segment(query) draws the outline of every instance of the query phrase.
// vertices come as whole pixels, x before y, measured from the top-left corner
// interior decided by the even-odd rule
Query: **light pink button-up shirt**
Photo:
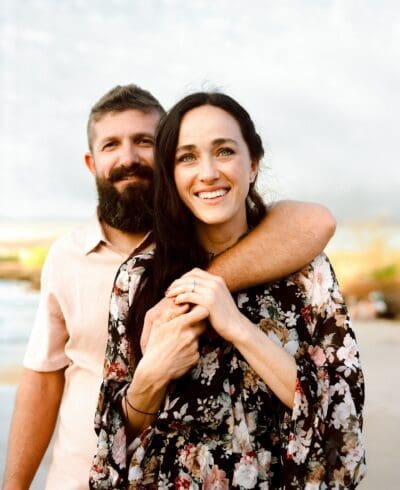
[[[118,268],[127,257],[107,242],[96,219],[91,224],[77,229],[56,241],[50,250],[42,272],[42,285],[39,307],[23,365],[37,371],[54,371],[65,367],[65,387],[59,413],[59,418],[46,489],[78,490],[88,488],[88,475],[97,440],[93,426],[94,417],[102,375],[107,337],[107,328],[111,288]]]

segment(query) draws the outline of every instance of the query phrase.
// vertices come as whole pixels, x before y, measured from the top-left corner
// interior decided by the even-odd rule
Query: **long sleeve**
[[[295,356],[297,364],[297,375],[295,399],[292,411],[285,411],[282,418],[281,428],[285,449],[284,453],[284,471],[286,488],[303,488],[307,489],[322,488],[355,488],[365,474],[365,457],[361,431],[363,422],[364,380],[360,365],[358,348],[345,305],[332,269],[326,256],[318,256],[298,278],[307,299],[301,311],[299,322],[304,324],[303,332],[299,328],[300,346]]]
[[[105,359],[103,378],[95,418],[95,430],[98,437],[97,449],[95,454],[90,472],[90,488],[100,489],[125,488],[126,484],[125,477],[127,465],[127,444],[125,420],[121,405],[121,400],[132,379],[133,373],[130,367],[130,347],[127,335],[127,324],[129,307],[144,269],[139,257],[146,259],[150,258],[151,254],[129,258],[121,267],[116,276],[110,302],[110,310],[108,330],[108,338]]]

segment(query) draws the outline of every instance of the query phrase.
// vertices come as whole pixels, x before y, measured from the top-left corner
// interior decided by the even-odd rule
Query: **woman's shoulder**
[[[338,285],[330,262],[328,258],[325,254],[320,254],[300,270],[288,276],[273,282],[259,285],[250,289],[240,292],[238,298],[239,306],[247,300],[256,298],[259,301],[274,301],[285,304],[289,302],[293,305],[297,305],[301,307],[308,304],[312,304],[316,302],[320,303],[327,300],[332,293],[338,292]]]

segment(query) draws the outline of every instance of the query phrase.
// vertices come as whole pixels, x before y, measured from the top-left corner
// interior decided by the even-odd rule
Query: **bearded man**
[[[24,373],[19,387],[9,439],[8,455],[3,490],[28,489],[49,443],[58,417],[58,424],[46,489],[76,490],[87,489],[89,472],[97,440],[93,427],[93,421],[102,375],[106,343],[110,294],[116,272],[128,256],[151,247],[152,205],[152,185],[154,138],[158,123],[164,112],[162,105],[148,92],[133,84],[116,87],[103,96],[92,108],[88,122],[88,138],[89,150],[85,155],[85,162],[96,181],[99,202],[96,215],[92,222],[71,232],[53,243],[43,268],[39,308],[24,361]],[[335,224],[331,214],[324,207],[314,204],[290,202],[280,202],[273,206],[262,223],[234,247],[211,263],[209,271],[223,277],[231,291],[277,279],[299,269],[322,251],[334,230]]]

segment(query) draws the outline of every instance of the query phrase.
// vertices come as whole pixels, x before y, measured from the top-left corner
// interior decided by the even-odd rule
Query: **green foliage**
[[[397,276],[398,270],[397,266],[396,264],[392,264],[375,270],[371,272],[371,277],[376,280],[389,280],[393,279]]]
[[[48,248],[44,246],[33,246],[35,247],[26,248],[20,251],[19,258],[21,264],[26,267],[34,269],[37,268],[41,268],[43,264],[47,254]]]
[[[5,253],[0,255],[0,262],[17,262],[19,259],[19,255],[16,253]]]

